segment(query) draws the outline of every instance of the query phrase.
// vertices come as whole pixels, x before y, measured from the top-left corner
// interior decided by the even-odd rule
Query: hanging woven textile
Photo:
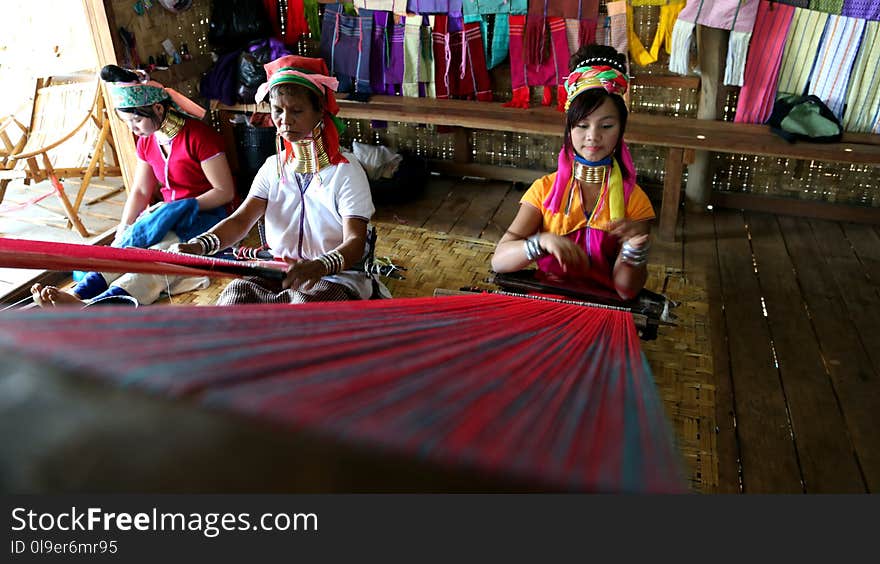
[[[778,94],[794,94],[799,95],[804,93],[829,14],[800,8],[795,9],[784,51],[777,88]]]
[[[772,5],[768,0],[761,0],[758,11],[750,49],[745,68],[744,84],[739,93],[735,118],[734,122],[747,123],[764,123],[772,112],[786,39],[795,10],[794,6],[780,5]]]
[[[283,40],[282,35],[280,15],[278,0],[263,0],[264,7],[273,31],[273,37]]]
[[[621,0],[613,2],[606,3],[607,17],[603,27],[602,44],[611,46],[621,53],[628,54],[629,50],[629,39],[627,19],[627,0]]]
[[[437,98],[461,97],[483,101],[492,101],[492,95],[488,72],[485,62],[479,23],[463,24],[463,18],[441,15],[436,15],[432,32],[435,67],[435,86]]]
[[[843,124],[845,130],[855,132],[880,132],[880,68],[880,22],[874,21],[868,21],[865,26],[865,30],[860,49],[852,70],[846,111],[844,115]]]
[[[299,1],[288,1],[287,5],[286,22],[284,40],[286,44],[292,45],[297,43],[303,35],[309,34],[309,28],[306,19],[305,6],[303,2]]]
[[[633,61],[640,66],[646,66],[657,61],[661,48],[665,46],[666,53],[671,55],[672,41],[672,31],[679,14],[685,5],[685,0],[633,0],[627,8],[628,31],[630,55]],[[640,6],[660,6],[657,29],[650,50],[646,50],[634,29],[633,7]]]
[[[874,21],[880,20],[880,0],[844,0],[841,13],[845,16],[859,18]]]
[[[407,13],[425,15],[432,14],[441,14],[456,17],[461,17],[463,0],[407,0]]]
[[[404,73],[404,40],[405,26],[402,18],[395,24],[394,14],[386,11],[376,11],[374,15],[373,44],[371,48],[370,72],[371,88],[374,94],[401,95]]]
[[[433,39],[431,33],[431,20],[434,16],[413,16],[405,18],[404,43],[404,74],[402,90],[404,96],[436,98],[434,78]]]
[[[349,98],[364,101],[370,96],[370,59],[373,19],[372,11],[362,9],[356,17],[344,14],[342,4],[327,4],[324,12],[320,50],[331,72],[339,81],[338,92],[350,93]]]
[[[829,15],[822,41],[816,56],[816,62],[809,83],[808,93],[819,97],[839,119],[843,114],[849,77],[861,42],[866,20],[833,15]]]
[[[810,9],[836,15],[841,15],[843,7],[844,0],[810,0]]]
[[[672,50],[669,67],[670,71],[682,74],[688,74],[690,70],[689,65],[690,48],[696,24],[731,31],[728,46],[724,84],[742,86],[745,63],[758,6],[758,0],[687,0],[687,4],[680,12],[674,27],[672,37]]]
[[[488,72],[484,48],[484,41],[482,27],[479,22],[464,23],[464,42],[463,46],[466,56],[465,64],[469,67],[469,73],[472,78],[472,83],[467,88],[474,93],[475,98],[480,101],[492,101],[493,97],[490,78]]]
[[[351,2],[357,9],[367,9],[373,11],[391,12],[394,8],[394,0],[351,0]]]
[[[492,69],[499,65],[507,58],[509,47],[509,26],[508,15],[511,11],[511,7],[507,0],[464,0],[462,10],[465,24],[479,23],[484,45],[484,58],[486,62],[487,69]],[[487,40],[490,36],[493,39],[490,46]]]
[[[185,409],[203,409],[234,418],[237,425],[255,424],[288,435],[290,448],[296,448],[296,436],[389,456],[402,462],[419,462],[425,470],[454,469],[474,482],[545,491],[685,493],[681,458],[630,315],[626,312],[497,295],[484,294],[441,298],[419,298],[279,306],[99,308],[6,312],[0,320],[0,353],[7,359],[14,358],[62,370],[71,384],[91,380],[145,402],[159,398]]]
[[[523,49],[526,21],[526,16],[518,15],[510,15],[510,43],[511,79],[513,94],[512,100],[504,104],[505,107],[529,108],[530,104],[530,86],[543,86],[542,105],[547,106],[551,105],[553,89],[557,91],[557,110],[562,111],[565,101],[565,92],[563,84],[566,76],[569,54],[565,19],[560,17],[547,17],[550,30],[549,38],[545,36],[543,40],[549,44],[544,47],[551,53],[538,64],[528,64],[523,57]]]

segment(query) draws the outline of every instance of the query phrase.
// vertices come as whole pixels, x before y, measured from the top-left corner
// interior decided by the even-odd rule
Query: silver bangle
[[[214,232],[206,232],[195,237],[187,242],[189,244],[199,244],[201,247],[204,255],[208,256],[216,254],[221,248],[221,243],[219,238]]]
[[[524,240],[524,251],[527,260],[531,262],[547,254],[546,250],[540,245],[540,234],[536,234],[529,237]]]
[[[621,251],[621,260],[633,266],[640,266],[646,263],[650,247],[649,243],[641,247],[637,248],[630,245],[629,241],[625,241],[622,246]]]
[[[327,272],[325,273],[328,275],[336,274],[344,269],[344,257],[338,250],[334,250],[317,257],[316,260],[320,261],[324,266]]]

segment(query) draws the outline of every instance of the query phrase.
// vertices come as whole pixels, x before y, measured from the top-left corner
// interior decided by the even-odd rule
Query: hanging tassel
[[[695,28],[695,23],[686,21],[680,19],[676,21],[672,34],[672,50],[669,61],[669,71],[680,74],[688,74],[690,71],[690,50]]]
[[[557,110],[561,112],[565,112],[565,106],[567,99],[567,91],[563,85],[559,85],[557,88]]]
[[[530,91],[528,86],[524,86],[513,89],[513,96],[510,102],[504,103],[502,107],[508,107],[525,109],[529,108]]]

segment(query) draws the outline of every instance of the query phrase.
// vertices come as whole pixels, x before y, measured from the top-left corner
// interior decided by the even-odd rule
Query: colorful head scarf
[[[293,55],[285,55],[263,66],[267,74],[267,82],[259,86],[255,98],[258,103],[264,101],[273,87],[282,84],[292,84],[304,87],[317,94],[323,102],[323,147],[327,154],[331,164],[336,164],[349,162],[340,154],[339,134],[345,130],[345,124],[338,116],[339,108],[335,95],[339,80],[331,76],[324,60],[319,58],[312,58]],[[282,140],[288,156],[292,155],[292,147],[289,141]]]
[[[567,113],[573,100],[582,93],[595,88],[601,88],[612,95],[622,96],[628,89],[628,78],[610,64],[620,64],[616,60],[600,57],[592,57],[582,62],[570,73],[565,82],[567,97],[565,108]],[[621,141],[621,163],[612,157],[611,169],[600,194],[600,201],[608,203],[611,220],[622,219],[625,214],[625,201],[635,184],[635,170],[628,147]],[[572,184],[573,168],[576,156],[573,149],[563,146],[559,153],[557,174],[552,189],[543,203],[546,208],[555,213],[559,213],[563,202],[567,201]],[[590,224],[590,227],[607,230],[607,226]]]
[[[174,89],[166,88],[158,82],[150,80],[145,75],[145,80],[141,82],[114,82],[108,83],[107,87],[113,106],[117,109],[121,109],[143,107],[162,102],[170,98],[174,108],[182,113],[200,119],[204,117],[206,110]]]
[[[572,100],[585,91],[595,88],[603,88],[610,94],[624,95],[628,88],[628,78],[618,70],[609,64],[618,62],[611,59],[599,58],[591,58],[580,63],[567,77],[564,84],[567,96],[565,111],[569,109]]]

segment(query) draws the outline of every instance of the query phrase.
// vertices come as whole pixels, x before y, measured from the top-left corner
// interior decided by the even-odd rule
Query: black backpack
[[[837,142],[842,138],[843,128],[839,120],[823,101],[814,95],[801,96],[795,95],[787,95],[776,100],[773,110],[766,123],[770,126],[772,132],[778,135],[790,143],[800,140],[819,143]]]

